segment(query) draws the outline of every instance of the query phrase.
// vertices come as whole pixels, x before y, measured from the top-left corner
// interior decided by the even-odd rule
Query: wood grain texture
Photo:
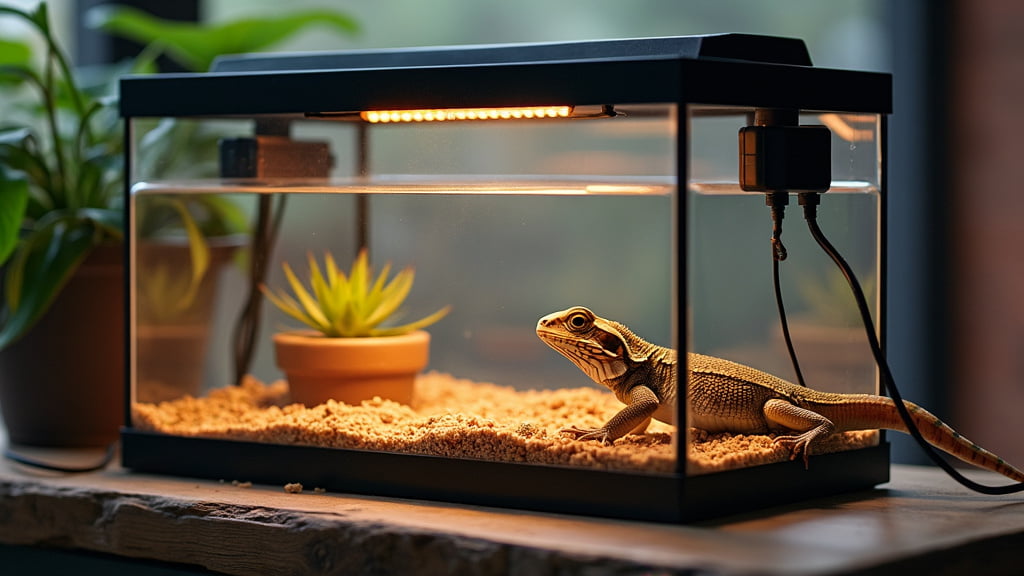
[[[285,493],[282,486],[245,487],[224,483],[141,475],[114,468],[104,472],[74,476],[43,475],[0,463],[0,543],[77,549],[198,566],[230,574],[346,574],[433,573],[583,574],[687,573],[748,574],[889,573],[902,567],[921,573],[1005,573],[1019,573],[1019,547],[1024,544],[1024,497],[990,497],[967,494],[934,468],[895,467],[889,489],[813,502],[739,518],[688,526],[644,524],[336,494]],[[979,478],[998,482],[995,475],[979,474]]]

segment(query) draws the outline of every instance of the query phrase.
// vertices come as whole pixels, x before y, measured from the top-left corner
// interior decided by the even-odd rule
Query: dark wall
[[[887,4],[894,84],[894,112],[891,116],[889,138],[888,224],[887,357],[902,395],[924,406],[944,420],[951,417],[949,340],[951,329],[949,301],[949,203],[951,170],[949,161],[950,95],[951,14],[954,0],[903,0]],[[892,433],[895,461],[921,463],[928,460],[907,435]]]

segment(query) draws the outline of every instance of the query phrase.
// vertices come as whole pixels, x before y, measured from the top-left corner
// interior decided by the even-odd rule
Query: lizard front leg
[[[659,405],[659,400],[652,390],[646,386],[638,385],[629,390],[629,403],[606,423],[602,427],[594,429],[583,429],[575,427],[563,429],[563,433],[568,434],[579,440],[585,440],[596,439],[603,443],[616,440],[632,431],[643,432]]]
[[[832,433],[835,429],[834,423],[826,417],[811,410],[799,407],[784,400],[778,399],[771,399],[766,402],[763,408],[764,417],[770,422],[785,428],[802,432],[801,434],[776,437],[774,441],[791,449],[791,460],[802,454],[805,466],[809,466],[810,447],[816,440]]]

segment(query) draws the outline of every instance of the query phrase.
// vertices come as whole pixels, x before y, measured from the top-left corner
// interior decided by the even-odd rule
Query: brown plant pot
[[[362,338],[327,338],[313,331],[281,332],[274,336],[276,362],[287,377],[292,401],[311,406],[318,405],[330,399],[354,405],[376,396],[405,404],[412,403],[415,378],[428,364],[430,335],[424,330],[398,336]]]
[[[0,353],[0,410],[12,444],[35,446],[82,447],[107,445],[115,441],[123,421],[124,391],[124,269],[121,246],[100,246],[91,253],[72,277],[34,328],[23,337]]]
[[[174,302],[149,302],[140,294],[144,291],[137,287],[139,301],[136,334],[136,402],[157,402],[176,399],[184,395],[198,396],[201,390],[211,327],[211,319],[219,278],[224,268],[229,265],[237,250],[246,243],[247,238],[242,235],[208,238],[210,253],[209,266],[189,307],[183,310],[173,310]],[[167,266],[177,274],[191,275],[191,255],[188,243],[183,239],[176,241],[145,240],[139,243],[137,252],[139,282],[144,282],[153,265]],[[161,304],[171,310],[160,310]]]
[[[136,329],[137,355],[135,401],[151,403],[173,400],[185,395],[200,396],[210,329],[209,324],[177,325],[140,325]]]

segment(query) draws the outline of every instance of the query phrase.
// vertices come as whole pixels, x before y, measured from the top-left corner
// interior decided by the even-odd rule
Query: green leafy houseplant
[[[122,419],[120,407],[123,396],[123,270],[119,245],[123,234],[121,183],[121,132],[108,81],[90,82],[86,75],[76,75],[53,35],[46,3],[27,10],[0,5],[0,19],[27,24],[27,38],[7,37],[0,44],[0,261],[3,265],[3,292],[0,310],[0,407],[11,444],[62,446],[100,446],[115,440]]]
[[[53,36],[45,2],[30,11],[0,5],[0,16],[10,16],[28,22],[46,44],[42,63],[33,63],[27,43],[8,40],[0,44],[0,89],[11,106],[0,121],[0,263],[6,263],[0,349],[21,338],[38,321],[65,284],[96,246],[119,243],[123,235],[120,182],[121,131],[109,97],[82,88]]]
[[[414,322],[388,327],[382,326],[400,307],[411,290],[415,274],[411,267],[400,271],[389,281],[390,263],[386,264],[375,279],[369,264],[367,252],[364,248],[359,253],[348,275],[339,269],[330,251],[325,254],[323,272],[312,254],[308,256],[310,275],[309,282],[312,292],[308,291],[286,262],[282,266],[295,297],[282,290],[275,292],[261,285],[261,289],[270,301],[281,310],[327,337],[344,338],[390,336],[405,334],[427,327],[444,317],[450,310],[449,305]]]

